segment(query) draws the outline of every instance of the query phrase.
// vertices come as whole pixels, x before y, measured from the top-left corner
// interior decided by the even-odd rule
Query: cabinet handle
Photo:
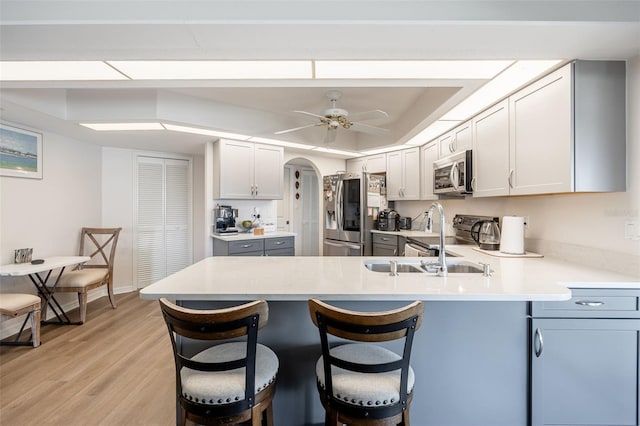
[[[244,248],[248,248],[253,247],[253,244],[245,244],[240,247]]]
[[[542,355],[543,349],[543,340],[542,333],[540,329],[541,328],[537,328],[535,332],[534,343],[534,351],[537,358],[538,358]]]
[[[381,237],[381,240],[384,241],[389,241],[390,239],[385,237]]]
[[[284,241],[275,241],[274,244],[276,245],[280,245],[284,244]]]
[[[259,186],[255,185],[255,195],[257,198],[258,194],[258,187]]]
[[[458,136],[454,137],[451,143],[450,148],[451,153],[455,153],[457,148],[457,137]]]
[[[513,179],[514,169],[510,169],[508,177],[508,183],[510,188],[513,188]]]
[[[575,304],[583,306],[594,307],[601,306],[605,304],[604,302],[600,301],[599,301],[579,300],[575,302]]]
[[[471,187],[474,192],[476,189],[476,177],[473,177],[471,181]]]

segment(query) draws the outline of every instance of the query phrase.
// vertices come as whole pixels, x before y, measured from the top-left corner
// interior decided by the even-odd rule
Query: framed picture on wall
[[[42,167],[43,161],[42,154],[42,134],[3,123],[0,123],[0,176],[7,176],[40,179],[42,179],[43,175]]]

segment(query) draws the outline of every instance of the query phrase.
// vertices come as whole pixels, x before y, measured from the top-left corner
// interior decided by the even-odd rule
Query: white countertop
[[[268,238],[291,237],[295,237],[297,233],[279,231],[266,233],[262,235],[255,235],[251,232],[226,233],[224,234],[211,234],[211,237],[224,241],[237,241],[242,240],[263,239]]]
[[[272,301],[281,300],[306,300],[313,297],[329,300],[428,300],[451,301],[548,301],[567,300],[572,296],[568,287],[640,288],[639,278],[599,270],[548,258],[497,258],[473,250],[471,246],[451,246],[446,249],[460,256],[454,259],[490,263],[493,272],[491,277],[484,277],[480,274],[450,274],[446,278],[427,273],[401,273],[395,277],[386,273],[370,271],[364,267],[365,260],[386,258],[374,257],[209,257],[141,290],[142,299],[154,299],[165,297],[176,300],[250,300],[261,298]],[[426,259],[405,257],[394,260],[416,262]]]

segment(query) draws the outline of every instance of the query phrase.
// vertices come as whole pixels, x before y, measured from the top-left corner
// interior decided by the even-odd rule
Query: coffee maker
[[[215,224],[215,233],[231,233],[238,232],[238,229],[236,227],[236,219],[238,215],[238,210],[234,209],[230,206],[217,205],[214,210]]]

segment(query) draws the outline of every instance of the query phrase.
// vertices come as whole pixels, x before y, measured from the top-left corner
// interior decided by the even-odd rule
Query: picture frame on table
[[[43,179],[43,139],[42,134],[29,130],[5,123],[0,123],[0,176],[20,177],[24,178]]]

